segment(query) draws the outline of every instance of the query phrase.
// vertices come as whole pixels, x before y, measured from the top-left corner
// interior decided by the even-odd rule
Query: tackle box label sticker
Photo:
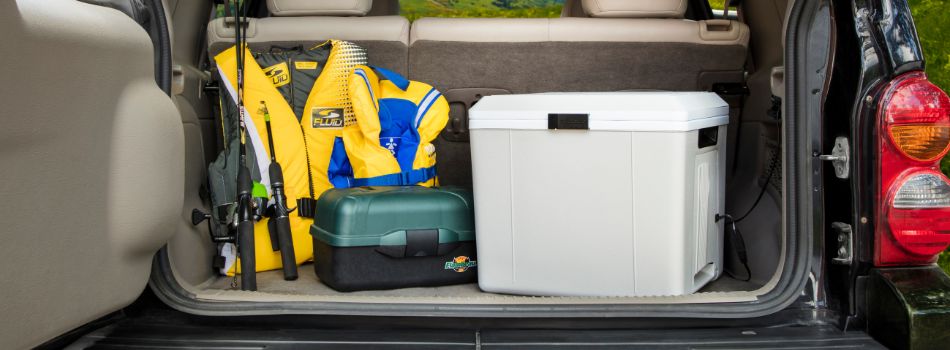
[[[447,270],[453,270],[460,273],[477,266],[477,262],[473,260],[466,256],[457,256],[451,261],[445,262],[444,269]]]
[[[318,65],[318,62],[314,61],[298,61],[293,64],[295,64],[295,68],[299,70],[310,70],[317,69]]]
[[[312,128],[342,128],[344,125],[344,112],[342,108],[336,108],[314,107],[311,114],[312,118]]]
[[[286,62],[280,63],[263,69],[264,74],[270,79],[275,87],[280,87],[285,85],[290,82],[290,78],[288,66]]]

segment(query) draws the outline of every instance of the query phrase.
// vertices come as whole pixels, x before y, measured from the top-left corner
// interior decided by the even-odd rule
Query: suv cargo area
[[[299,267],[299,279],[285,282],[280,270],[257,273],[257,292],[240,291],[234,277],[221,276],[210,268],[216,249],[204,224],[195,226],[189,221],[193,207],[207,211],[207,166],[223,148],[217,95],[213,57],[234,45],[234,18],[209,18],[211,1],[170,1],[175,63],[182,66],[183,90],[174,98],[182,115],[186,140],[185,204],[175,234],[155,260],[151,284],[157,295],[171,305],[195,313],[247,313],[328,312],[346,314],[381,314],[412,310],[421,315],[431,311],[482,310],[484,316],[521,307],[585,306],[640,305],[752,303],[780,285],[804,283],[781,281],[788,258],[789,237],[783,222],[783,166],[781,100],[785,87],[773,85],[773,69],[782,66],[786,1],[745,1],[742,20],[707,19],[708,9],[689,8],[684,19],[667,16],[603,18],[589,17],[576,1],[567,0],[562,18],[421,18],[410,23],[392,6],[375,6],[366,14],[286,16],[268,14],[263,5],[249,18],[247,39],[252,50],[268,50],[273,46],[315,45],[330,39],[348,40],[367,49],[369,62],[434,86],[447,98],[451,107],[450,121],[436,143],[440,184],[471,188],[473,183],[467,112],[482,96],[531,93],[659,90],[664,91],[713,91],[730,105],[725,171],[726,212],[734,217],[747,216],[736,224],[745,240],[750,277],[736,256],[735,243],[726,238],[724,256],[725,273],[695,293],[679,296],[618,297],[538,297],[485,293],[476,284],[342,293],[329,288],[317,279],[310,262]],[[375,304],[377,312],[360,308]]]

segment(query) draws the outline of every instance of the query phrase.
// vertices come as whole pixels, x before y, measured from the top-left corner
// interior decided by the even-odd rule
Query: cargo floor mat
[[[231,288],[232,278],[220,278],[196,293],[198,298],[211,300],[256,301],[268,302],[287,301],[364,302],[389,303],[447,303],[510,304],[529,303],[533,304],[570,303],[698,303],[752,301],[761,292],[756,291],[761,285],[737,280],[724,276],[712,282],[697,293],[685,296],[625,297],[541,297],[506,295],[482,292],[476,284],[467,284],[437,287],[407,288],[390,290],[347,292],[338,292],[321,283],[315,275],[311,264],[306,264],[300,267],[300,275],[297,281],[285,281],[280,270],[257,273],[258,292],[245,292]]]

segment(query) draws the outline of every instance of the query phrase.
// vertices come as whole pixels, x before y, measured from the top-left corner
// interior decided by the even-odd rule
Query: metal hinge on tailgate
[[[823,161],[831,161],[835,171],[836,176],[841,179],[848,179],[850,171],[849,160],[850,162],[850,150],[848,137],[837,137],[835,141],[835,145],[830,155],[818,155],[818,158]]]
[[[848,224],[839,222],[833,222],[831,226],[837,238],[837,244],[836,255],[832,260],[834,264],[851,265],[853,258],[853,235],[852,226]]]

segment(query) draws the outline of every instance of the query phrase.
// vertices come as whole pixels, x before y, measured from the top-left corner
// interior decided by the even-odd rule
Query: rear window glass
[[[400,13],[411,21],[423,17],[499,17],[522,18],[550,18],[559,17],[564,4],[564,0],[400,0]]]
[[[721,10],[725,8],[724,7],[725,0],[708,0],[709,4],[712,9],[717,9]]]
[[[215,18],[228,17],[233,17],[237,11],[236,9],[244,6],[245,0],[225,0],[223,4],[220,3],[215,5]],[[248,6],[253,6],[254,4],[252,3]]]
[[[725,0],[708,0],[709,5],[712,10],[714,18],[722,18],[724,14]],[[737,8],[735,5],[738,1],[731,1],[729,8],[729,19],[736,20]]]
[[[725,5],[725,0],[708,0],[711,9],[716,10],[723,10]],[[730,12],[732,12],[736,10],[738,8],[734,5],[739,1],[731,1],[730,8]]]

